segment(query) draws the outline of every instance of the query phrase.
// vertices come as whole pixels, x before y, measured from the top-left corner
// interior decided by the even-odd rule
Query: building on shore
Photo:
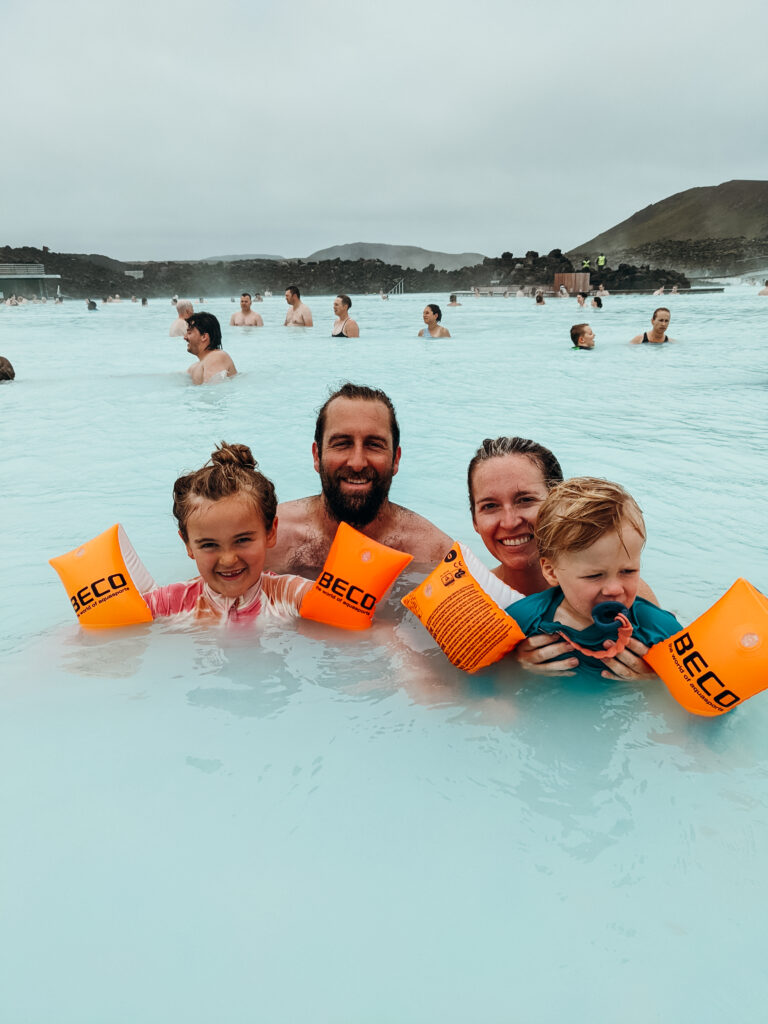
[[[49,287],[56,293],[60,292],[61,274],[46,274],[44,264],[0,264],[0,298],[4,299],[14,295],[23,296],[29,298],[34,296],[49,297]]]

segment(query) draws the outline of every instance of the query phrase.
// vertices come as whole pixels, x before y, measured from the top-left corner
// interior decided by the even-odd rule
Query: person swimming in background
[[[591,301],[591,307],[593,308],[602,309],[603,307],[602,298],[598,295],[594,295]]]
[[[199,575],[190,581],[158,587],[142,595],[155,617],[187,615],[192,618],[224,623],[250,622],[262,615],[288,620],[298,616],[301,600],[313,584],[308,580],[293,575],[277,575],[264,571],[266,555],[277,539],[277,499],[273,483],[261,473],[248,445],[221,442],[201,469],[178,478],[173,487],[173,512],[178,524],[178,531],[190,558],[195,561]]]
[[[545,301],[543,293],[541,290],[537,290],[535,296],[535,304],[540,305],[544,305]]]
[[[359,337],[359,327],[356,321],[350,318],[349,313],[352,303],[351,298],[347,295],[339,293],[333,303],[333,309],[336,319],[332,327],[332,337],[356,338]]]
[[[542,573],[551,588],[516,601],[506,609],[527,636],[542,633],[559,635],[567,642],[580,666],[613,678],[613,673],[605,671],[602,662],[621,652],[632,637],[642,646],[641,657],[655,644],[683,628],[673,615],[639,596],[641,553],[647,537],[642,512],[632,496],[617,484],[594,477],[576,477],[555,485],[541,504],[534,529]]]
[[[449,301],[448,306],[451,307],[461,306],[462,304],[457,301],[457,297],[456,293],[451,293],[449,297]]]
[[[0,382],[15,380],[15,371],[10,361],[5,357],[0,356]]]
[[[570,337],[573,344],[573,350],[590,350],[594,348],[595,344],[595,334],[591,327],[588,323],[580,323],[572,326],[570,330]]]
[[[646,332],[637,335],[631,339],[631,344],[661,344],[675,341],[665,333],[669,325],[671,318],[671,314],[669,309],[665,307],[659,307],[652,313],[652,330],[650,335]]]
[[[426,326],[418,332],[418,337],[429,337],[434,339],[451,337],[450,332],[440,324],[442,314],[439,305],[430,302],[425,308],[423,312],[423,320]]]
[[[185,337],[188,352],[197,357],[198,362],[190,366],[187,371],[193,383],[197,385],[226,379],[236,375],[237,371],[231,358],[221,347],[221,329],[218,319],[212,314],[202,311],[188,317]]]

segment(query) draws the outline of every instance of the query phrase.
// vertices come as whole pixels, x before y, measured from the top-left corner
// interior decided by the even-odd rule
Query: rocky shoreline
[[[674,265],[690,278],[730,277],[745,274],[760,274],[768,265],[768,238],[738,238],[696,240],[692,239],[659,241],[632,248],[605,252],[613,262],[623,261],[632,264],[644,264],[653,268]]]
[[[62,295],[71,299],[100,298],[112,295],[163,298],[174,295],[196,297],[239,295],[242,290],[281,292],[288,284],[296,284],[306,295],[339,293],[362,294],[386,292],[401,283],[403,292],[440,294],[496,286],[517,290],[524,287],[551,288],[555,274],[581,270],[580,262],[575,265],[558,248],[543,256],[532,250],[519,257],[507,251],[497,258],[486,258],[478,265],[452,271],[440,270],[431,265],[419,270],[386,264],[377,259],[305,261],[301,260],[253,260],[209,262],[122,262],[105,256],[58,253],[32,247],[0,247],[0,263],[43,264],[47,273],[60,274]],[[602,282],[608,290],[652,290],[660,286],[688,289],[691,283],[683,273],[656,265],[650,256],[639,265],[626,261],[599,271],[592,269],[592,286]],[[126,275],[127,271],[142,273],[141,278]],[[670,252],[668,263],[679,264]]]

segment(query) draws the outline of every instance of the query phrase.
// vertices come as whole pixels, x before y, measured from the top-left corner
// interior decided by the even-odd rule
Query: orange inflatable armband
[[[471,550],[456,542],[443,560],[419,586],[402,598],[402,604],[416,615],[454,665],[471,673],[498,661],[525,637],[517,622],[503,609],[523,597],[493,575],[474,555]]]
[[[685,629],[654,645],[645,658],[664,682],[672,695],[686,710],[699,715],[714,716],[722,714],[768,687],[768,599],[741,577],[731,587],[723,597]]]
[[[82,626],[111,627],[153,621],[152,613],[141,595],[156,585],[130,543],[121,525],[116,524],[103,533],[75,549],[48,561],[60,577],[79,621]]]
[[[370,626],[377,603],[404,568],[412,561],[412,556],[370,539],[346,523],[341,521],[320,575],[302,600],[299,614],[304,618],[352,630],[362,630]]]

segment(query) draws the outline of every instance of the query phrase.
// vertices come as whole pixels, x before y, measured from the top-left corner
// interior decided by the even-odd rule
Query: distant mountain
[[[569,251],[568,255],[604,252],[609,259],[657,243],[673,240],[686,240],[697,241],[740,238],[761,239],[768,237],[768,181],[734,180],[715,186],[693,188],[671,196],[640,211],[620,223]]]
[[[60,255],[73,259],[85,261],[112,271],[121,272],[131,265],[129,262],[119,260],[99,254],[81,254],[72,253]]]
[[[282,256],[262,254],[238,254],[234,255],[224,255],[205,258],[196,262],[207,263],[265,260],[274,261],[284,261],[286,258]]]
[[[360,242],[334,246],[316,251],[306,258],[306,262],[318,262],[336,259],[346,260],[371,259],[378,259],[387,264],[412,269],[421,270],[432,264],[439,270],[459,270],[465,267],[481,264],[484,258],[483,254],[471,252],[452,254],[428,250],[413,246],[400,246],[377,243],[365,243]]]

